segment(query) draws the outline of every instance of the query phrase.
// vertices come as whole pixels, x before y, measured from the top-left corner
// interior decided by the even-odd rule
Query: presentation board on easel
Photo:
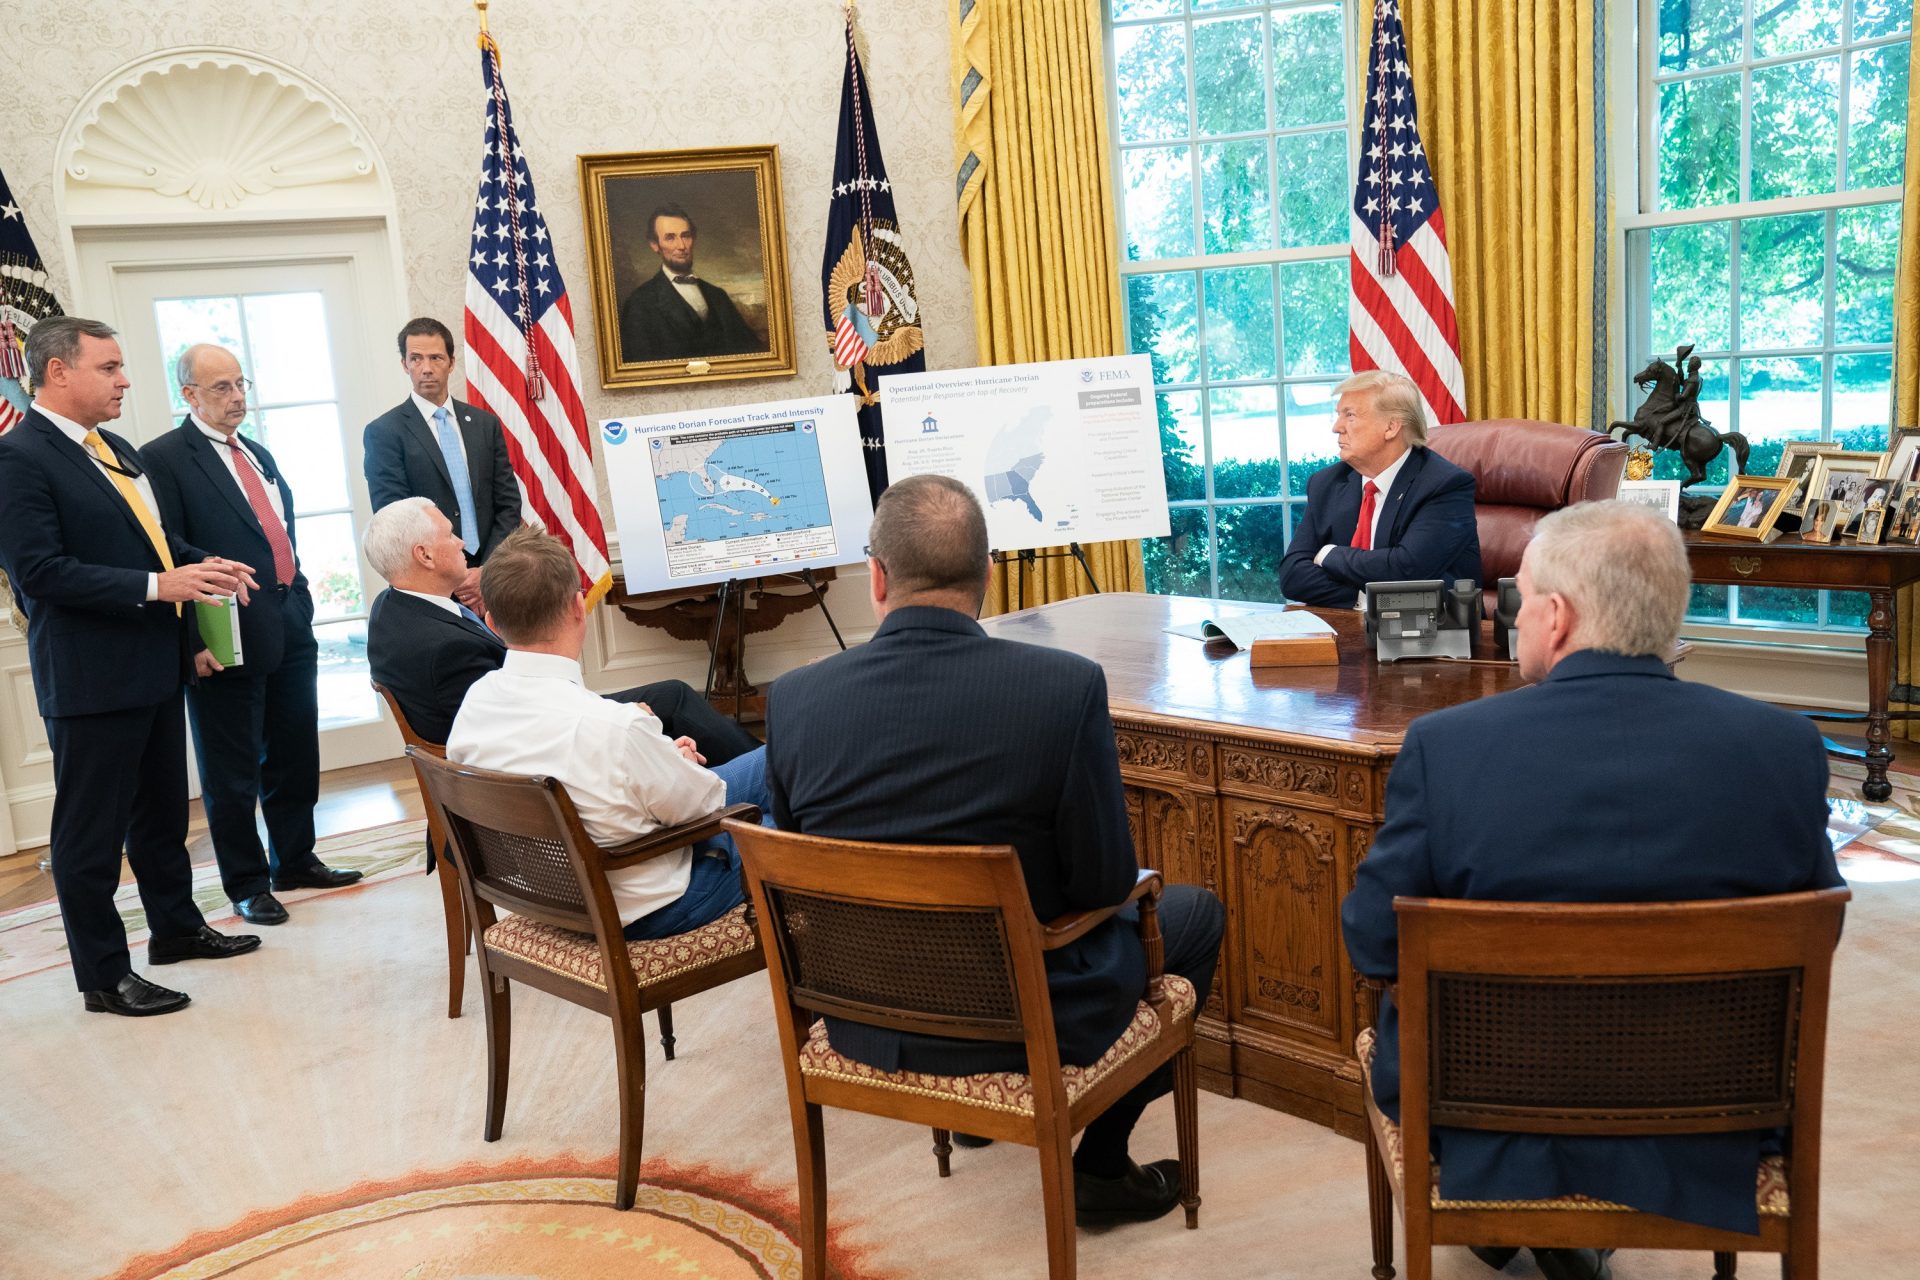
[[[872,509],[852,396],[831,393],[816,398],[608,419],[600,426],[627,591],[635,594],[703,586],[863,562]]]
[[[1103,541],[1168,536],[1170,529],[1151,364],[1147,355],[1134,355],[886,376],[878,379],[886,423],[888,475],[891,482],[924,472],[949,476],[969,485],[986,509],[990,546],[1002,552]]]

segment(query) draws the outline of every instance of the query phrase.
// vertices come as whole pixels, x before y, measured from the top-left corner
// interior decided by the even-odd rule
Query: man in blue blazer
[[[326,867],[316,858],[314,813],[319,787],[317,646],[312,629],[314,607],[308,581],[297,560],[294,500],[286,480],[266,447],[239,434],[246,419],[249,384],[236,357],[224,348],[205,344],[190,347],[178,360],[175,374],[190,412],[180,425],[141,450],[166,521],[192,542],[259,567],[260,586],[238,613],[243,661],[227,670],[204,644],[191,613],[187,621],[196,678],[187,699],[209,829],[225,892],[242,918],[260,925],[282,924],[289,916],[271,890],[336,887],[357,882],[363,873]],[[264,816],[269,839],[263,847],[256,824],[256,806]]]
[[[247,565],[211,555],[164,528],[151,481],[130,443],[98,426],[119,416],[128,381],[114,330],[101,322],[65,316],[40,320],[29,333],[24,356],[37,396],[24,421],[0,439],[0,559],[28,621],[29,656],[39,711],[46,726],[56,786],[51,823],[52,871],[77,984],[87,1009],[133,1016],[164,1014],[186,1006],[188,997],[132,973],[124,925],[114,902],[123,851],[137,882],[151,936],[149,963],[235,956],[259,946],[257,935],[222,935],[207,927],[194,899],[187,848],[186,758],[181,689],[189,668],[182,605],[246,595],[255,582]]]
[[[1450,586],[1456,577],[1479,582],[1481,570],[1472,475],[1426,448],[1425,408],[1416,385],[1402,375],[1370,370],[1353,376],[1339,386],[1335,429],[1340,461],[1317,472],[1307,482],[1307,504],[1281,564],[1281,589],[1288,599],[1313,606],[1356,607],[1369,582],[1440,578]]]
[[[1388,782],[1384,821],[1341,911],[1347,944],[1358,972],[1390,981],[1397,971],[1396,895],[1538,902],[1645,902],[1767,895],[1841,884],[1827,832],[1827,765],[1819,734],[1807,720],[1733,694],[1676,679],[1666,667],[1687,604],[1690,568],[1674,523],[1641,507],[1612,501],[1575,505],[1541,520],[1520,567],[1519,662],[1533,687],[1428,715],[1412,723]],[[1768,1135],[1759,1132],[1623,1139],[1487,1133],[1436,1128],[1442,1195],[1451,1200],[1500,1200],[1585,1195],[1673,1218],[1748,1233],[1756,1232],[1755,1171]],[[1382,1003],[1372,1077],[1376,1101],[1397,1118],[1400,1077],[1397,1014],[1390,997]],[[1585,1250],[1534,1250],[1549,1278],[1605,1275],[1604,1262]]]
[[[768,780],[777,827],[809,834],[899,843],[1012,844],[1020,857],[1033,910],[1040,920],[1124,901],[1137,876],[1102,669],[1079,655],[986,637],[976,620],[990,572],[985,519],[970,490],[950,478],[922,474],[893,484],[875,505],[869,566],[878,629],[869,643],[783,675],[768,694]],[[1045,958],[1056,1034],[1063,1063],[1085,1065],[1099,1058],[1130,1021],[1145,986],[1145,962],[1131,909]],[[1178,1198],[1177,1161],[1138,1166],[1128,1154],[1129,1135],[1148,1103],[1168,1090],[1171,1078],[1160,1072],[1088,1125],[1074,1157],[1077,1215],[1082,1223],[1146,1220],[1169,1211]],[[829,1017],[828,1038],[839,1052],[878,1069],[958,1074],[1027,1069],[1022,1046],[901,1034]],[[1172,884],[1161,899],[1166,971],[1189,979],[1205,1002],[1225,919],[1219,899],[1203,888]]]
[[[500,420],[489,411],[450,397],[455,347],[450,329],[430,316],[408,321],[397,338],[401,360],[413,388],[409,398],[369,423],[363,432],[363,465],[373,511],[407,496],[431,498],[460,532],[469,569],[456,593],[469,608],[480,609],[479,567],[503,539],[522,523],[520,494]]]

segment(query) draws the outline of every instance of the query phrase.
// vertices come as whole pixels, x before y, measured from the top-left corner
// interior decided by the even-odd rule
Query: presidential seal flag
[[[21,421],[32,397],[25,387],[24,343],[28,331],[38,319],[63,314],[50,289],[44,265],[26,225],[24,213],[14,199],[4,177],[0,173],[0,434]]]
[[[1465,419],[1465,392],[1449,254],[1438,196],[1419,131],[1414,93],[1398,0],[1380,0],[1375,17],[1356,187],[1351,214],[1350,366],[1355,372],[1377,369],[1403,373],[1417,385],[1426,403],[1430,424],[1456,423]]]
[[[494,413],[502,422],[509,454],[528,509],[549,532],[567,544],[578,564],[589,607],[603,597],[612,585],[605,530],[595,504],[590,440],[580,386],[574,322],[567,290],[553,256],[547,225],[537,204],[533,181],[515,132],[494,40],[482,31],[481,47],[485,105],[484,151],[470,246],[464,322],[468,400]]]
[[[835,389],[858,395],[858,418],[871,493],[876,500],[888,485],[882,416],[875,375],[925,371],[924,342],[911,265],[906,254],[856,42],[851,7],[845,14],[847,53],[832,193],[822,271],[826,340],[835,361]]]

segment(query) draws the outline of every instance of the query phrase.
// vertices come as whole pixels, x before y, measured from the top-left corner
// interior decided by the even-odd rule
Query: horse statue
[[[1673,365],[1656,356],[1632,381],[1648,394],[1632,421],[1614,421],[1607,434],[1622,441],[1631,433],[1645,439],[1653,449],[1679,452],[1689,474],[1682,487],[1703,481],[1707,468],[1726,446],[1732,448],[1740,470],[1744,474],[1750,450],[1749,441],[1739,432],[1720,432],[1700,417],[1698,399],[1701,388],[1700,358],[1692,355],[1693,343],[1678,347]],[[1679,370],[1686,369],[1684,380]]]

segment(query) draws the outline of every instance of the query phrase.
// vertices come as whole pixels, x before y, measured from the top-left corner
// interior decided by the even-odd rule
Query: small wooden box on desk
[[[1258,668],[1281,667],[1329,666],[1340,663],[1339,643],[1335,635],[1256,639],[1249,650],[1249,666]]]

